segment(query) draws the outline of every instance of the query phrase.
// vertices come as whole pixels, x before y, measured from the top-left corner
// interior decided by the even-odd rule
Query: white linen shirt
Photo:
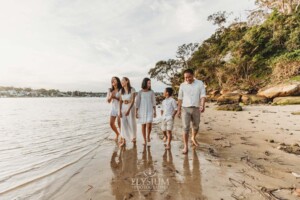
[[[181,100],[182,100],[182,107],[200,107],[200,99],[204,97],[206,97],[206,93],[204,85],[202,81],[200,80],[194,79],[193,83],[190,84],[186,82],[182,83],[181,84],[179,90],[178,99]]]
[[[177,104],[175,100],[171,97],[164,99],[162,103],[163,117],[162,115],[163,120],[167,121],[171,119],[172,119],[172,117],[174,110],[177,110]]]

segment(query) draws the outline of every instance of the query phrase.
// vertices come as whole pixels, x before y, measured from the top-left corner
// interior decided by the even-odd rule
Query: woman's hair
[[[117,77],[112,77],[113,80],[115,78],[117,80],[117,84],[118,92],[122,87],[121,82],[119,78]],[[114,89],[114,87],[112,84],[110,89],[111,93]]]
[[[143,89],[148,89],[148,87],[147,86],[148,84],[147,85],[148,82],[149,80],[150,82],[150,79],[146,77],[146,78],[143,79],[141,87]],[[150,90],[151,90],[151,86],[149,89]]]
[[[131,86],[130,81],[127,77],[123,77],[123,80],[124,78],[127,82],[128,94],[132,93],[131,92]],[[122,94],[126,93],[125,92],[124,86],[123,88],[122,86],[121,93]]]

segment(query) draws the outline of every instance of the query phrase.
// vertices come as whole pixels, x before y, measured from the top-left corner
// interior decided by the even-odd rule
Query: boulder
[[[242,107],[237,104],[228,104],[224,105],[221,105],[216,108],[216,110],[231,111],[242,111]]]
[[[273,99],[273,105],[287,105],[300,104],[300,96],[296,96],[298,97],[278,97]]]
[[[222,89],[220,92],[221,96],[222,95],[229,93],[230,93],[230,90],[226,89]]]
[[[258,96],[264,96],[268,98],[283,97],[289,96],[293,96],[300,95],[300,82],[294,82],[296,83],[285,84],[281,84],[276,86],[265,88],[262,89],[258,91]]]
[[[221,95],[220,96],[220,91],[218,90],[212,90],[212,92],[211,90],[207,96],[207,100],[208,102],[212,102],[217,101],[217,100]]]
[[[249,95],[243,95],[241,99],[241,100],[245,105],[252,104],[264,104],[268,103],[268,98],[264,97],[265,96]]]
[[[221,96],[217,99],[217,103],[220,105],[227,104],[236,104],[240,102],[241,96],[240,94],[236,93],[227,93]]]

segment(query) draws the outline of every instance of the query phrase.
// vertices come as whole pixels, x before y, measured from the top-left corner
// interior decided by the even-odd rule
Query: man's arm
[[[206,98],[204,97],[201,98],[200,107],[200,112],[204,112],[205,110],[205,104]]]
[[[182,100],[180,99],[178,99],[178,105],[177,112],[178,118],[181,118],[181,112],[182,104]]]

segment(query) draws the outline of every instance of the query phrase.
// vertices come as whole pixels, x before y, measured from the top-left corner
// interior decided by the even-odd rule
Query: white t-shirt
[[[166,121],[172,119],[172,117],[174,110],[177,110],[177,104],[175,100],[171,97],[164,99],[162,103],[163,116],[162,116],[164,121],[165,119]]]
[[[195,79],[194,79],[193,83],[189,84],[190,83],[185,82],[180,85],[178,97],[179,100],[182,100],[182,107],[199,107],[200,105],[200,99],[204,97],[206,97],[206,93],[204,85],[202,81]]]

